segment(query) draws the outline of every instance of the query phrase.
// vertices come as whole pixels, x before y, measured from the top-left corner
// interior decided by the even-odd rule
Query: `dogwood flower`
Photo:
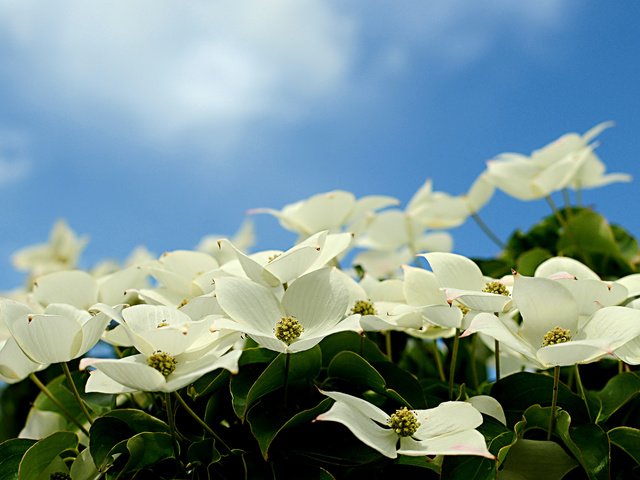
[[[625,307],[611,306],[601,308],[585,320],[580,322],[580,311],[586,309],[580,306],[570,291],[557,281],[544,278],[515,275],[515,282],[513,292],[513,300],[522,317],[522,325],[515,332],[494,315],[487,313],[481,313],[475,316],[463,336],[478,332],[482,332],[515,350],[542,368],[592,362],[614,351],[640,334],[640,311]]]
[[[88,242],[88,236],[79,237],[69,227],[64,220],[58,220],[51,230],[48,243],[40,244],[27,247],[15,252],[12,258],[14,266],[20,270],[29,272],[33,277],[56,271],[75,268],[79,257]]]
[[[368,196],[356,199],[352,193],[340,190],[336,190],[319,194],[286,206],[281,210],[262,208],[250,210],[249,214],[266,213],[275,216],[285,229],[298,233],[302,239],[320,231],[327,230],[333,233],[346,229],[353,232],[360,230],[353,225],[367,219],[367,215],[377,210],[399,203],[397,199],[387,196]]]
[[[270,288],[243,278],[223,277],[216,280],[216,293],[220,307],[230,317],[215,320],[215,328],[227,329],[245,333],[263,347],[279,352],[290,353],[306,350],[313,347],[330,334],[347,330],[359,331],[359,314],[343,318],[349,303],[349,296],[340,278],[329,268],[323,268],[299,277],[284,293],[280,301]]]
[[[333,421],[343,424],[362,442],[389,458],[395,458],[399,455],[417,456],[434,455],[476,455],[493,459],[494,457],[487,449],[484,438],[475,428],[482,424],[482,415],[468,402],[444,402],[434,408],[423,410],[410,410],[405,407],[389,414],[376,406],[360,398],[339,392],[320,391],[336,401],[328,411],[316,417],[316,421]]]

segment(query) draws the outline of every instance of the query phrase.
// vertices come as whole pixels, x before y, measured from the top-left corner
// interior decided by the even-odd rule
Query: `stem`
[[[578,392],[584,403],[590,420],[592,419],[591,414],[582,382],[579,370],[579,364],[575,364],[575,376],[577,388]]]
[[[285,361],[284,384],[284,406],[285,410],[287,408],[288,398],[288,380],[290,364],[290,356],[291,354],[287,352],[286,354],[285,352]]]
[[[456,328],[453,344],[451,359],[449,377],[449,394],[450,400],[453,400],[453,394],[454,380],[456,364],[458,350],[461,330],[458,328]]]
[[[392,351],[391,336],[391,332],[389,331],[384,331],[385,341],[386,355],[390,362],[391,360],[392,362]]]
[[[624,372],[624,362],[621,360],[619,360],[618,363],[618,374],[620,374]]]
[[[231,451],[230,447],[226,444],[206,422],[196,414],[194,410],[189,407],[189,406],[176,390],[174,394],[178,402],[193,419],[201,426],[218,442],[228,450]]]
[[[567,229],[567,225],[565,220],[562,216],[554,201],[551,196],[552,195],[549,195],[545,197],[545,198],[552,210],[557,220],[563,228]]]
[[[43,393],[47,398],[53,402],[63,415],[66,419],[75,425],[89,438],[89,433],[86,429],[63,405],[53,394],[38,378],[34,373],[30,373],[29,377],[33,382]]]
[[[501,375],[500,374],[500,349],[499,345],[500,345],[498,340],[494,340],[495,363],[496,377],[496,382],[500,380]]]
[[[177,436],[173,406],[171,398],[170,393],[166,392],[164,394],[164,400],[168,419],[168,423],[170,428],[170,432],[173,440],[173,444],[174,454],[177,461],[179,461],[179,446]]]
[[[61,366],[67,381],[70,387],[72,392],[77,400],[82,411],[84,415],[88,420],[90,424],[93,424],[93,420],[84,402],[81,397],[73,380],[67,363],[62,361]]]
[[[554,431],[556,420],[556,409],[558,392],[560,372],[560,366],[554,366],[554,381],[552,398],[551,413],[548,430],[547,437],[547,441],[551,440],[553,429]]]
[[[446,378],[439,349],[437,345],[437,340],[435,340],[430,344],[432,345],[433,353],[435,360],[437,370],[441,381],[445,382]]]
[[[492,241],[502,250],[506,248],[505,244],[499,238],[487,225],[480,217],[477,213],[472,213],[471,216],[480,228],[488,237]]]

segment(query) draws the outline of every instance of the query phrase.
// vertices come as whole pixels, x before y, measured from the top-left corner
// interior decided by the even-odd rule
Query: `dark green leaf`
[[[341,332],[326,337],[320,344],[323,356],[323,366],[328,366],[336,355],[344,351],[350,351],[356,353],[370,362],[379,361],[387,361],[387,357],[382,353],[376,344],[365,336],[354,332]]]
[[[517,479],[524,480],[560,480],[571,470],[578,465],[574,459],[567,455],[560,445],[551,441],[546,441],[519,439],[510,449],[499,476],[501,480]]]
[[[601,408],[597,416],[596,422],[600,423],[607,420],[614,413],[628,402],[640,394],[640,376],[630,372],[619,374],[612,378],[601,391],[597,393],[601,403]]]
[[[143,432],[135,435],[128,440],[126,444],[129,455],[129,459],[122,472],[131,472],[139,470],[152,465],[164,459],[174,457],[173,442],[172,436],[168,433],[160,432]]]
[[[553,256],[547,249],[539,247],[535,247],[521,254],[517,259],[516,266],[516,270],[522,275],[533,276],[536,269],[542,262],[552,257]]]
[[[524,411],[530,406],[535,404],[542,405],[551,405],[553,382],[553,377],[539,373],[520,372],[506,377],[494,384],[491,390],[491,396],[497,399],[502,406],[509,426],[519,421]],[[571,413],[571,417],[578,423],[588,422],[589,418],[584,402],[579,396],[575,394],[564,384],[560,382],[558,393],[558,405]]]
[[[624,451],[633,458],[636,463],[640,464],[640,430],[634,428],[622,426],[611,429],[608,433],[609,438],[611,443],[615,445]]]
[[[51,464],[56,461],[57,458],[60,463],[59,455],[67,450],[76,449],[78,445],[78,438],[76,434],[72,432],[58,432],[38,441],[27,450],[21,460],[18,472],[19,480],[36,480],[40,478],[43,472],[49,469]]]
[[[495,462],[486,458],[475,456],[458,456],[453,455],[449,456],[445,456],[442,466],[441,475],[441,479],[454,480],[494,480],[496,476]]]
[[[11,439],[0,443],[0,480],[17,480],[19,464],[27,450],[37,442],[35,440],[23,439]]]
[[[262,404],[258,404],[248,412],[247,419],[251,427],[251,431],[258,442],[260,449],[265,460],[267,459],[270,446],[278,434],[283,431],[301,424],[310,422],[315,419],[318,415],[326,411],[332,403],[332,399],[326,398],[313,408],[302,411],[290,416],[282,409],[275,411],[265,411]]]

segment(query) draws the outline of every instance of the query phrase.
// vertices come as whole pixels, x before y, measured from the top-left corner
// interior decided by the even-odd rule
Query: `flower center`
[[[304,330],[304,328],[294,316],[287,316],[282,318],[276,325],[274,329],[274,333],[276,338],[289,345],[301,335]]]
[[[509,296],[509,292],[506,286],[502,283],[498,281],[492,281],[488,282],[482,290],[483,292],[496,294],[505,296]]]
[[[456,302],[456,305],[458,309],[460,309],[464,317],[470,310],[470,308],[458,302]]]
[[[556,327],[549,331],[544,335],[543,340],[543,347],[567,342],[571,340],[571,333],[569,329],[564,329],[560,327]]]
[[[354,306],[352,307],[351,312],[355,314],[368,315],[377,315],[377,311],[373,304],[370,300],[360,300],[355,302]]]
[[[147,360],[147,364],[161,373],[165,377],[172,373],[175,369],[177,363],[174,357],[164,352],[160,351],[155,351]]]
[[[390,416],[387,422],[391,429],[400,436],[405,437],[413,435],[420,426],[420,422],[417,419],[416,414],[405,407],[403,407]]]

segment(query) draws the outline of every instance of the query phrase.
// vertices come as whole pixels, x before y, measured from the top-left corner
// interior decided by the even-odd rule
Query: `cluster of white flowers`
[[[189,385],[204,374],[220,367],[236,373],[246,336],[264,348],[288,354],[308,350],[335,332],[400,331],[417,338],[436,338],[477,333],[501,342],[503,355],[512,356],[518,364],[538,369],[593,361],[612,354],[631,364],[640,364],[640,310],[633,298],[640,295],[640,274],[606,282],[579,261],[554,257],[539,266],[532,278],[517,273],[497,280],[485,277],[473,260],[451,253],[451,236],[442,230],[460,225],[488,203],[496,187],[523,201],[546,196],[557,190],[589,188],[629,179],[625,174],[604,175],[604,166],[594,152],[593,138],[609,125],[601,124],[583,135],[569,134],[530,155],[505,154],[492,161],[465,195],[455,196],[433,190],[431,180],[425,183],[402,210],[394,197],[374,196],[359,198],[343,190],[323,193],[276,210],[262,208],[252,212],[275,215],[283,227],[299,234],[298,244],[285,251],[272,250],[246,254],[253,241],[253,229],[246,224],[236,238],[207,237],[195,251],[170,251],[156,259],[138,251],[124,266],[104,265],[89,272],[76,269],[77,260],[86,243],[61,222],[55,226],[48,244],[23,249],[14,256],[15,266],[30,273],[28,286],[0,300],[0,380],[12,384],[49,365],[82,357],[101,340],[118,348],[133,347],[139,353],[116,359],[83,358],[81,367],[92,367],[85,391],[117,394],[136,391],[171,392]],[[364,400],[338,392],[323,392],[336,401],[332,408],[317,419],[343,422],[359,438],[385,455],[466,454],[491,456],[476,428],[483,420],[471,403],[451,402],[426,411],[399,411],[390,416]],[[341,263],[351,249],[361,248],[351,263],[364,269],[364,275]],[[430,270],[411,265],[417,254],[427,260]]]

